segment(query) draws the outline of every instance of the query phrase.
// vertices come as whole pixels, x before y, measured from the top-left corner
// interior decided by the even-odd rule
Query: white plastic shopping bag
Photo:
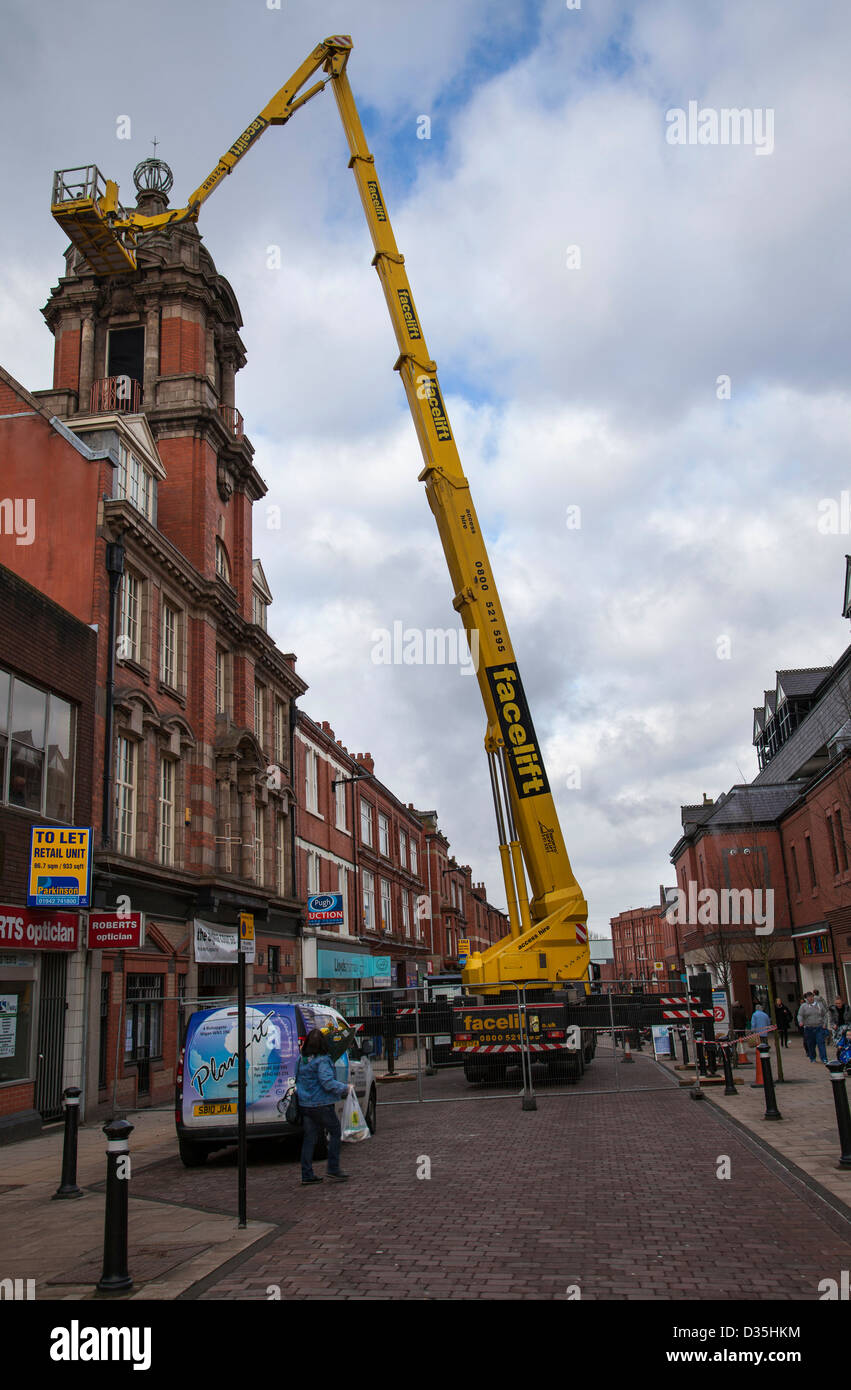
[[[370,1137],[370,1133],[357,1097],[351,1090],[345,1097],[341,1123],[342,1129],[342,1141],[347,1142],[357,1142]]]

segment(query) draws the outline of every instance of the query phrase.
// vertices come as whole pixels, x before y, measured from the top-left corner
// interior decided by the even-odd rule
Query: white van
[[[299,1134],[284,1118],[302,1042],[314,1027],[328,1033],[330,1055],[338,1081],[354,1085],[371,1134],[376,1130],[376,1086],[368,1052],[372,1049],[369,1040],[359,1041],[343,1016],[331,1006],[309,998],[274,999],[268,996],[246,1002],[246,1127],[248,1140]],[[235,1003],[197,1011],[189,1019],[176,1079],[175,1119],[180,1157],[186,1167],[201,1166],[212,1151],[237,1143],[238,1012]]]

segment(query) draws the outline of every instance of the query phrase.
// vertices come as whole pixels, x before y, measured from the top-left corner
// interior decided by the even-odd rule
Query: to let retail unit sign
[[[53,907],[73,910],[90,907],[91,857],[91,828],[44,826],[32,826],[27,906],[31,908]]]

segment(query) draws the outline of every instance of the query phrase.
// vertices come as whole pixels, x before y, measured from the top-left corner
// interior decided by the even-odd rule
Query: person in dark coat
[[[746,1030],[747,1024],[747,1015],[743,1005],[737,1002],[732,1005],[731,1014],[731,1020],[734,1031],[738,1033],[742,1033]]]
[[[784,1047],[788,1048],[789,1044],[789,1029],[791,1025],[793,1016],[791,1012],[779,997],[775,1002],[775,1016],[781,1044]]]

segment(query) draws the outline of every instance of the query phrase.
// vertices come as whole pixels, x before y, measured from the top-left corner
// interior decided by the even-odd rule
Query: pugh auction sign
[[[32,826],[27,906],[31,908],[51,907],[71,909],[88,908],[90,904],[91,859],[91,830],[87,828],[44,826]]]

